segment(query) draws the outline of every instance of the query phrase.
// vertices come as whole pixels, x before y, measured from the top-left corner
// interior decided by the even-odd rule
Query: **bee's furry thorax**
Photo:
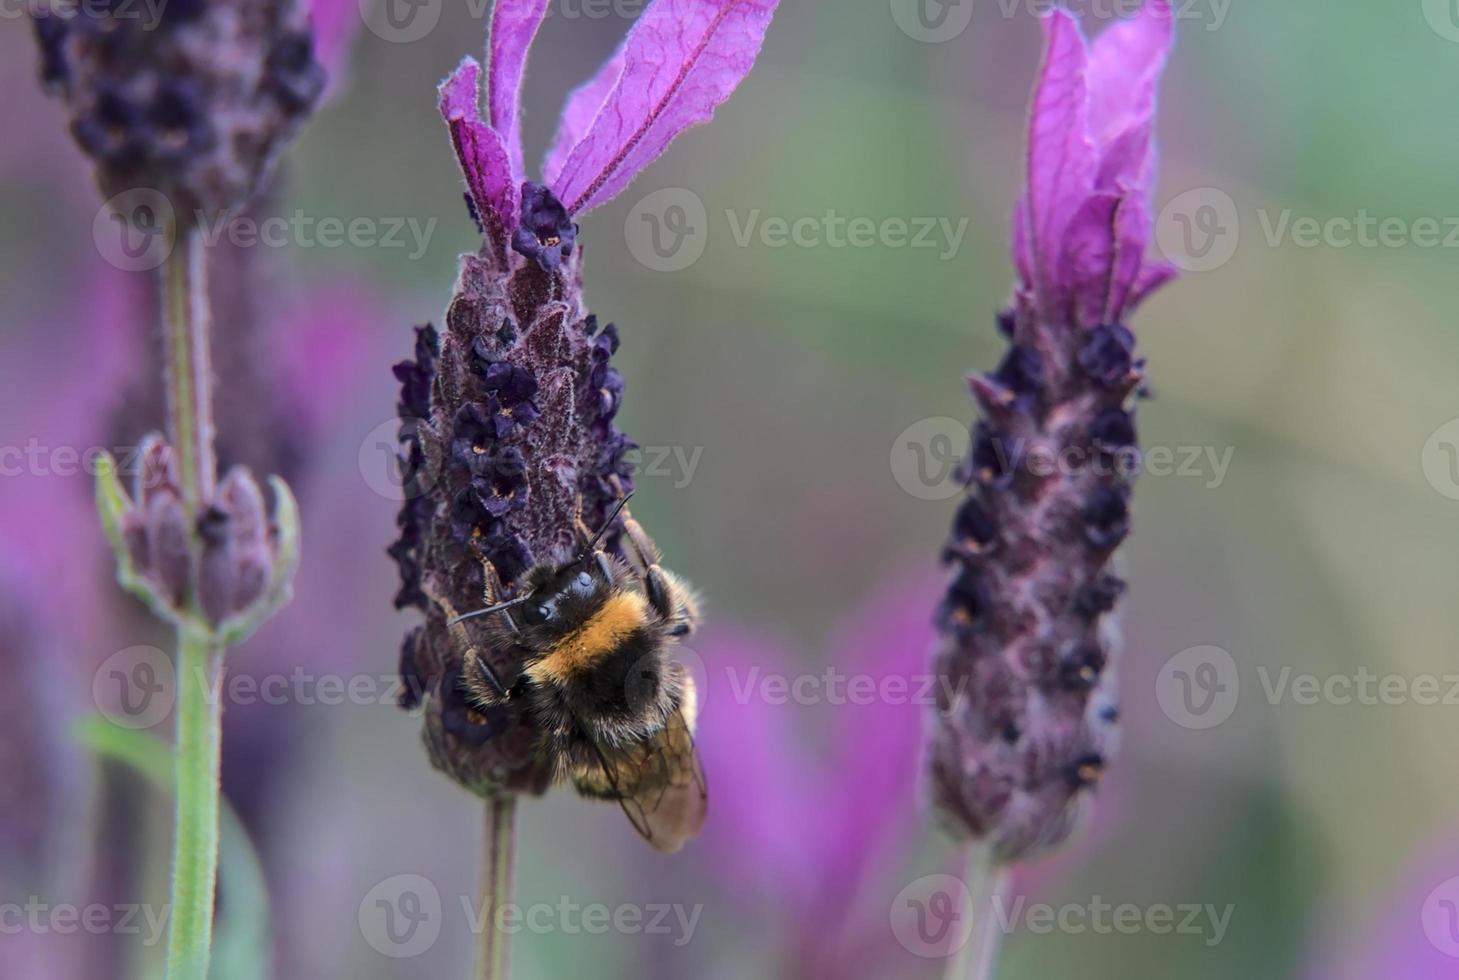
[[[652,640],[645,633],[651,629],[647,614],[647,603],[642,594],[635,591],[624,590],[608,595],[582,625],[565,635],[538,660],[528,666],[527,673],[535,683],[564,683],[599,668],[621,648],[648,645],[634,640]]]

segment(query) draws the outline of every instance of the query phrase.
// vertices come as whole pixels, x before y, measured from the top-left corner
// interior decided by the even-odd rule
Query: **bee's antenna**
[[[459,615],[449,620],[447,626],[453,626],[466,620],[498,612],[523,603],[532,598],[530,593],[511,600],[465,614]]]
[[[607,516],[599,530],[587,544],[578,558],[579,562],[584,561],[595,549],[597,545],[609,529],[635,491],[628,491],[615,505]]]

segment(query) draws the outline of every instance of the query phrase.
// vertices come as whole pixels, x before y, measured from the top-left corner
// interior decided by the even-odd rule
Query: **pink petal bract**
[[[1047,48],[1033,99],[1030,122],[1027,166],[1026,217],[1034,285],[1041,305],[1046,311],[1058,307],[1063,281],[1059,267],[1065,231],[1093,190],[1098,157],[1088,130],[1088,106],[1085,42],[1073,17],[1061,8],[1044,18]]]
[[[529,48],[545,16],[548,0],[498,0],[494,8],[490,29],[490,62],[488,66],[488,96],[491,126],[498,132],[507,151],[515,181],[519,183],[525,174],[520,126],[520,92]]]
[[[604,64],[596,75],[571,93],[562,114],[554,141],[545,159],[543,167],[543,181],[550,185],[555,184],[570,154],[586,134],[622,74],[625,57],[626,40]]]
[[[471,196],[483,221],[494,217],[507,231],[515,229],[519,216],[519,189],[507,150],[499,133],[480,119],[480,64],[468,56],[439,87],[440,110],[449,128],[458,159]]]
[[[1085,326],[1115,321],[1170,276],[1165,267],[1147,272],[1146,250],[1150,235],[1152,194],[1156,171],[1153,132],[1158,80],[1173,42],[1173,20],[1167,0],[1147,0],[1138,15],[1105,31],[1091,46],[1086,44],[1073,17],[1060,9],[1044,18],[1047,49],[1034,94],[1030,117],[1027,188],[1014,217],[1013,254],[1024,292],[1033,292],[1041,315],[1051,322]]]
[[[324,67],[327,77],[327,92],[333,95],[338,92],[347,68],[347,54],[361,20],[358,5],[354,0],[310,0],[310,24],[316,60]]]
[[[622,69],[582,138],[569,154],[551,187],[572,213],[582,213],[612,198],[664,151],[670,142],[685,129],[708,120],[717,106],[727,99],[754,64],[779,0],[654,0],[631,30],[621,51]],[[564,125],[578,125],[586,114],[582,105],[570,105]],[[587,88],[597,88],[598,78]]]

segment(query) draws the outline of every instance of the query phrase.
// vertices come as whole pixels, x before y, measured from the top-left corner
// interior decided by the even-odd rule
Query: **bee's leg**
[[[483,568],[484,602],[487,607],[496,605],[499,601],[504,589],[494,565],[489,559],[482,558],[481,563]],[[518,628],[511,616],[510,610],[501,610],[497,615],[501,615],[513,634],[518,633]]]
[[[671,623],[670,635],[683,636],[691,633],[698,621],[698,607],[692,592],[675,577],[659,565],[660,555],[657,547],[638,522],[624,509],[623,518],[626,545],[625,550],[631,565],[642,582],[645,594],[651,606],[661,618]]]
[[[510,698],[511,694],[483,656],[473,647],[468,650],[463,659],[462,674],[468,689],[479,702],[486,706],[492,706]]]
[[[605,581],[612,583],[616,578],[615,570],[609,557],[603,550],[596,550],[593,556],[599,570]]]
[[[612,583],[617,577],[610,558],[600,547],[592,552],[592,556],[600,573],[605,581]],[[597,534],[582,520],[582,498],[580,494],[576,502],[575,523],[576,533],[581,536],[584,543],[592,542]]]

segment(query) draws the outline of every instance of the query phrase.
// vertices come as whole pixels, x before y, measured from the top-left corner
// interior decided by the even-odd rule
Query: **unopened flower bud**
[[[42,81],[64,99],[75,141],[95,161],[98,183],[106,199],[135,188],[148,188],[164,194],[181,221],[243,205],[324,91],[325,70],[314,60],[306,6],[295,0],[174,0],[154,8],[141,4],[78,4],[61,0],[34,0],[31,6],[40,52]]]
[[[270,515],[263,492],[247,469],[233,468],[197,513],[190,513],[177,484],[173,455],[160,436],[152,435],[145,440],[131,498],[122,489],[109,456],[97,472],[98,506],[118,560],[120,581],[147,601],[161,615],[173,621],[192,619],[237,643],[288,598],[299,550],[296,506],[286,485],[276,478],[270,482],[276,507]]]

